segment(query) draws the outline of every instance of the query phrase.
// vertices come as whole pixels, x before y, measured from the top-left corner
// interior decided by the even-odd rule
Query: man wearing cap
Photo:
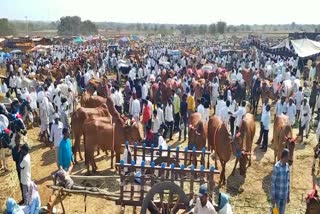
[[[58,156],[59,152],[59,146],[63,136],[62,133],[63,127],[63,123],[59,121],[59,116],[56,112],[53,117],[54,119],[54,123],[52,125],[50,135],[50,142],[53,142],[55,151],[56,160],[58,168],[59,168],[59,160]]]
[[[194,209],[194,213],[197,214],[217,214],[217,213],[214,207],[210,201],[209,200],[207,185],[205,184],[204,184],[200,186],[199,192],[198,194],[199,198],[197,198],[196,204]]]

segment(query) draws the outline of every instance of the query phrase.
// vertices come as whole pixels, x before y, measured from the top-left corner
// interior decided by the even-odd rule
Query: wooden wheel
[[[181,209],[186,209],[188,206],[188,196],[184,193],[183,189],[179,187],[179,186],[172,182],[162,182],[154,185],[143,200],[142,206],[140,214],[144,214],[148,213],[155,214],[172,214],[176,213]]]

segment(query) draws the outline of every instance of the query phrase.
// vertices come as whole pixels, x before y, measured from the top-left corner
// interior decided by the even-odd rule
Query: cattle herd
[[[250,43],[249,39],[229,38],[221,40],[214,40],[206,38],[196,38],[184,39],[176,37],[166,37],[161,39],[147,38],[137,45],[111,46],[102,43],[77,45],[71,44],[55,45],[46,53],[30,52],[13,56],[0,66],[7,70],[7,76],[3,76],[1,91],[8,99],[1,107],[1,123],[13,133],[20,132],[34,126],[54,123],[53,117],[57,112],[62,120],[62,112],[66,112],[69,119],[65,122],[71,131],[74,163],[78,164],[78,158],[83,159],[80,148],[84,148],[84,159],[88,172],[97,170],[94,153],[101,150],[107,154],[111,153],[111,168],[114,168],[114,154],[116,163],[120,162],[125,142],[160,146],[162,140],[173,145],[172,134],[186,131],[188,149],[201,150],[205,147],[210,153],[216,169],[220,169],[220,185],[226,184],[226,165],[234,155],[236,159],[232,174],[234,174],[238,161],[240,166],[240,175],[244,177],[252,162],[254,138],[262,127],[256,127],[256,122],[262,113],[265,99],[275,113],[271,118],[273,125],[273,133],[269,133],[269,141],[274,151],[274,163],[279,160],[282,152],[286,147],[289,151],[289,163],[294,165],[294,150],[299,138],[293,135],[293,129],[299,127],[300,142],[305,132],[307,138],[320,113],[320,91],[318,87],[320,64],[316,59],[305,60],[295,56],[290,57],[268,54],[252,46],[241,49],[241,43]],[[41,141],[50,145],[49,138],[45,138],[46,134],[41,127]],[[11,140],[2,140],[2,147],[11,148]],[[313,146],[318,144],[320,131],[318,125],[316,141]],[[177,50],[181,55],[171,55],[172,50]],[[317,118],[313,117],[315,107],[318,111]],[[4,139],[6,132],[2,132],[0,139]],[[14,138],[13,134],[7,133],[10,138]],[[289,113],[292,105],[296,107]]]

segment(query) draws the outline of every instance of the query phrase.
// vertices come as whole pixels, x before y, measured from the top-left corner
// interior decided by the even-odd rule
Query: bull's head
[[[247,167],[247,163],[249,159],[249,157],[251,154],[252,153],[242,150],[241,153],[241,155],[239,159],[240,169],[240,174],[241,176],[245,176],[246,174]]]
[[[297,142],[298,136],[295,137],[297,138],[287,137],[286,135],[285,139],[285,143],[284,141],[283,144],[285,147],[286,148],[289,150],[289,158],[288,162],[290,166],[293,164],[293,156],[296,140]]]

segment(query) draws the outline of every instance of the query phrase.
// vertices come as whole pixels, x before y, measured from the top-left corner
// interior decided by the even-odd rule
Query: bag
[[[277,209],[276,204],[273,209],[273,214],[279,214],[278,207]]]

